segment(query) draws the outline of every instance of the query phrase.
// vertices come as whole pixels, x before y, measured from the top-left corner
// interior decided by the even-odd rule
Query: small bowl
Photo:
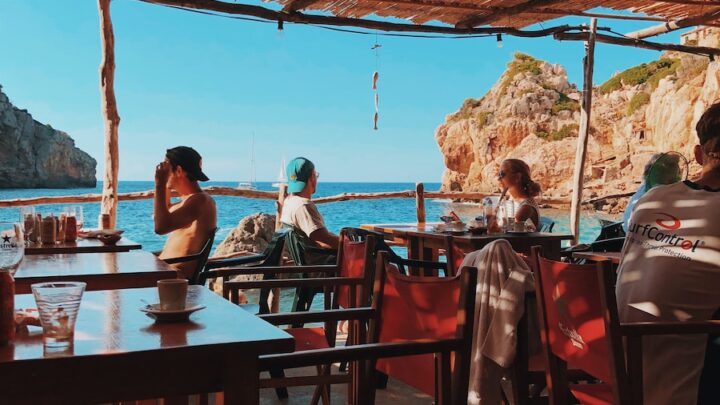
[[[103,245],[110,246],[114,245],[123,237],[119,234],[100,234],[96,239],[100,240]]]

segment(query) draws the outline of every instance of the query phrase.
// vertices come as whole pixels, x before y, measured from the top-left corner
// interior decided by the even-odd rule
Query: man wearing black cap
[[[694,157],[703,169],[696,180],[655,187],[638,200],[630,218],[616,288],[620,322],[656,322],[705,321],[711,319],[720,306],[720,219],[716,210],[720,205],[720,104],[713,104],[700,118],[696,127],[699,143],[694,149]],[[645,404],[662,405],[720,403],[719,398],[699,400],[698,393],[702,393],[701,374],[706,353],[707,335],[696,334],[643,336],[643,387]],[[709,379],[709,388],[717,387],[718,378]],[[705,369],[718,363],[705,361]]]
[[[157,165],[155,175],[154,220],[156,234],[170,234],[159,257],[163,259],[192,255],[200,252],[211,233],[216,227],[216,208],[214,200],[200,188],[198,181],[207,181],[208,177],[202,172],[202,158],[192,147],[178,146],[167,151],[165,160]],[[197,264],[191,261],[174,265],[181,273],[182,277],[190,278]],[[177,204],[170,201],[171,190],[177,192],[180,196],[180,200]]]

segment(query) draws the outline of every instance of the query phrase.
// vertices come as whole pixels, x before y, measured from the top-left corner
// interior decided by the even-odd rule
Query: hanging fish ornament
[[[374,130],[378,130],[378,125],[377,125],[379,117],[379,98],[377,90],[377,84],[379,77],[379,72],[375,71],[372,76],[372,88],[375,94],[374,97],[375,106],[374,123]]]

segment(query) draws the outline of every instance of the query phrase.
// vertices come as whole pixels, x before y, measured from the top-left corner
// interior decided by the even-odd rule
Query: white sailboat
[[[278,176],[278,180],[276,182],[272,183],[272,187],[277,188],[281,186],[282,185],[287,184],[286,171],[286,162],[284,156],[281,162],[281,164],[280,171]]]
[[[246,190],[257,190],[255,183],[256,183],[255,168],[254,140],[254,134],[253,132],[251,149],[250,174],[250,181],[242,181],[238,183],[237,189]]]

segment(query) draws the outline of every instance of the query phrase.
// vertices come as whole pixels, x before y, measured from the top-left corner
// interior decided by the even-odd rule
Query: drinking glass
[[[0,222],[0,271],[9,271],[11,275],[14,275],[24,255],[25,243],[21,224],[16,222]]]
[[[36,232],[35,225],[36,221],[35,212],[35,206],[21,206],[20,209],[20,223],[22,224],[24,235],[24,239],[27,243],[31,240],[31,236]]]
[[[86,286],[85,282],[44,282],[30,285],[37,305],[40,320],[43,330],[43,342],[46,349],[64,350],[73,345],[75,324],[81,301],[82,296]]]
[[[84,222],[83,206],[69,206],[64,209],[66,216],[74,216],[76,219],[76,225],[78,233],[82,229]]]

